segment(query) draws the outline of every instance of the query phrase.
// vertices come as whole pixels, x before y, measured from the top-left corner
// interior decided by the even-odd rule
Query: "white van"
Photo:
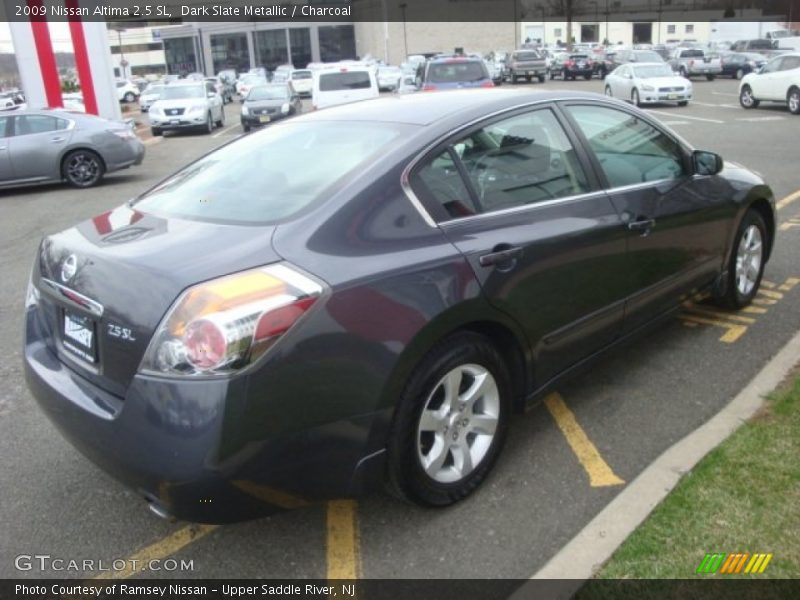
[[[346,65],[340,64],[313,71],[312,105],[315,110],[362,100],[375,98],[379,97],[379,91],[375,68],[358,65]]]

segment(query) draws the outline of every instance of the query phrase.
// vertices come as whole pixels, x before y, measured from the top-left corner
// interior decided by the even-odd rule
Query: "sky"
[[[61,51],[72,52],[72,44],[69,32],[69,25],[65,22],[49,22],[48,24],[53,45],[55,51]],[[8,23],[0,21],[0,52],[13,52],[13,45],[11,41],[11,36]]]

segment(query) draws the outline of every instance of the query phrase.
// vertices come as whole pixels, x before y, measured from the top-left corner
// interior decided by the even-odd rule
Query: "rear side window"
[[[8,137],[10,125],[10,117],[0,117],[0,138]]]
[[[677,178],[683,175],[684,171],[682,150],[676,141],[637,116],[615,109],[596,106],[570,106],[566,108],[571,114],[587,139],[601,166],[611,187],[618,187],[652,181]]]
[[[702,50],[690,49],[682,51],[681,56],[683,58],[704,58],[704,53]]]
[[[447,150],[422,166],[414,177],[415,190],[420,189],[420,194],[442,205],[447,213],[452,218],[507,209],[589,192],[589,185],[574,150],[560,124],[549,109],[540,109],[493,123],[451,144]],[[468,188],[460,178],[455,161],[459,162],[468,181]]]
[[[164,215],[216,222],[251,223],[269,223],[285,220],[315,202],[330,196],[333,190],[367,169],[369,164],[386,151],[387,147],[412,126],[370,122],[287,122],[227,145],[186,167],[139,198],[135,204],[137,210]]]
[[[434,83],[444,83],[473,82],[488,78],[488,72],[482,62],[472,61],[464,61],[460,62],[436,63],[430,65],[428,72],[427,81]]]
[[[15,132],[16,136],[51,132],[61,129],[65,129],[67,125],[67,121],[58,118],[42,115],[26,115],[17,117]]]
[[[368,72],[362,71],[350,71],[346,72],[330,73],[320,75],[319,89],[324,92],[339,91],[359,89],[368,89],[372,87],[371,80]]]

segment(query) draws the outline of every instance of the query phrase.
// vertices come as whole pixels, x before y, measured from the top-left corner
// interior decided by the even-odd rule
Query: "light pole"
[[[542,36],[543,34],[542,41],[542,47],[546,47],[546,11],[545,7],[540,5],[538,8],[542,14],[542,30],[543,28]]]
[[[403,29],[404,45],[405,57],[408,58],[407,32],[406,25],[406,13],[407,3],[402,3],[398,5],[401,10],[403,22]]]
[[[123,49],[121,34],[126,31],[126,29],[118,26],[113,29],[118,33],[118,40],[120,55],[120,74],[121,78],[125,79],[126,77],[125,66],[126,68],[126,62]]]
[[[606,0],[605,7],[605,40],[609,43],[606,45],[610,45],[609,34],[609,15],[608,0]]]
[[[597,33],[598,39],[599,37],[599,23],[598,4],[597,0],[590,0],[590,4],[594,4],[595,14],[595,21],[597,28]],[[599,41],[599,40],[600,39],[594,41],[600,42]]]

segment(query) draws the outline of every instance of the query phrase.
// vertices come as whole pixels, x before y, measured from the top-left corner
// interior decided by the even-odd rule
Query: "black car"
[[[757,53],[746,53],[733,52],[722,55],[720,60],[722,69],[721,75],[725,76],[729,76],[736,79],[741,79],[747,74],[761,68],[768,60],[765,56]]]
[[[594,59],[593,68],[593,74],[595,74],[601,79],[605,79],[606,75],[615,69],[617,65],[614,63],[615,51],[608,51],[599,55]]]
[[[587,54],[566,53],[562,53],[554,56],[549,69],[549,77],[552,81],[556,76],[561,76],[564,80],[571,79],[581,76],[588,80],[591,79],[595,71],[594,62]]]
[[[710,152],[695,150],[646,112],[596,94],[474,90],[376,99],[304,114],[216,149],[120,207],[41,241],[24,304],[24,361],[27,383],[44,412],[82,453],[137,492],[157,514],[204,522],[239,520],[265,514],[292,503],[356,495],[384,485],[400,496],[427,506],[449,505],[469,495],[491,471],[513,418],[582,365],[669,314],[690,294],[706,290],[726,306],[743,307],[753,300],[772,249],[776,223],[773,193],[759,176]]]
[[[256,86],[250,89],[249,93],[243,100],[241,114],[241,122],[243,130],[247,133],[251,128],[262,126],[280,119],[302,113],[302,103],[298,95],[294,93],[287,83],[272,84]]]
[[[665,62],[662,54],[653,50],[619,49],[614,54],[610,62],[608,72],[621,65],[634,62],[645,63],[656,63]]]

